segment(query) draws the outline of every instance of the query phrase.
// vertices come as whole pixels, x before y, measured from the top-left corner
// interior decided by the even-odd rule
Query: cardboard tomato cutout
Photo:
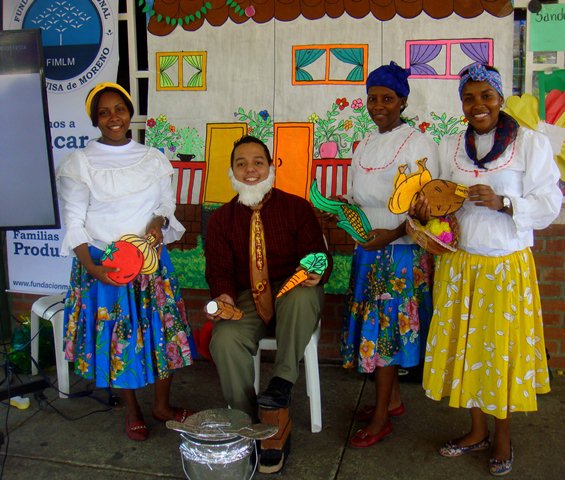
[[[119,268],[119,271],[107,273],[108,277],[117,283],[122,284],[126,284],[132,281],[139,274],[144,262],[144,257],[138,248],[134,245],[128,242],[119,240],[108,245],[102,257],[102,265],[113,268]]]

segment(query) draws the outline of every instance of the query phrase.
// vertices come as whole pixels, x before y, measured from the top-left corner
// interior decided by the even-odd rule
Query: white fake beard
[[[275,170],[274,165],[271,164],[268,177],[260,183],[253,185],[248,185],[236,179],[233,173],[233,169],[230,167],[228,171],[228,176],[231,182],[233,188],[239,195],[238,202],[244,205],[251,207],[257,206],[263,199],[268,192],[272,189],[275,178]]]

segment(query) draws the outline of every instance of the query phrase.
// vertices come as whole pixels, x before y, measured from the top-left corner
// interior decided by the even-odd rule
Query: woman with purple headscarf
[[[491,447],[487,416],[494,416],[494,434],[489,464],[490,473],[496,476],[507,475],[512,469],[513,456],[510,438],[509,416],[512,412],[537,410],[536,395],[550,391],[544,342],[540,300],[533,257],[530,248],[533,244],[533,230],[545,228],[556,218],[561,209],[562,195],[557,185],[559,174],[548,139],[543,135],[519,126],[510,116],[501,111],[503,96],[501,76],[495,68],[476,64],[462,73],[459,90],[463,111],[469,123],[467,131],[457,135],[444,137],[440,146],[441,178],[469,186],[469,197],[456,215],[460,226],[459,250],[437,257],[433,292],[435,308],[426,351],[423,385],[427,396],[436,400],[449,395],[449,406],[470,408],[471,430],[462,437],[447,442],[440,450],[441,456],[454,457]]]
[[[406,233],[406,214],[394,214],[387,207],[399,172],[408,175],[419,171],[419,165],[425,164],[433,177],[438,171],[438,153],[434,141],[402,121],[401,112],[406,108],[409,92],[408,71],[391,62],[374,70],[367,79],[367,110],[378,128],[361,142],[354,154],[349,175],[348,193],[350,200],[361,207],[371,223],[370,240],[355,247],[341,346],[344,367],[357,367],[360,372],[375,374],[376,404],[365,407],[357,413],[357,420],[368,422],[367,426],[357,431],[349,444],[356,448],[369,447],[393,432],[390,417],[402,415],[405,409],[400,397],[398,367],[416,367],[423,357],[423,346],[432,311],[431,298],[432,256],[416,245]]]

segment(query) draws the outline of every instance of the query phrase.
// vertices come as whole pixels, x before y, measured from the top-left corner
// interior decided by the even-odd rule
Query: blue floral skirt
[[[419,364],[422,359],[432,311],[431,283],[433,276],[433,256],[416,245],[389,245],[384,249],[376,251],[367,251],[359,244],[354,251],[351,275],[341,341],[341,352],[344,368],[351,368],[356,366],[360,372],[368,373],[374,371],[376,367],[396,365],[408,368]]]
[[[107,285],[93,278],[76,258],[73,262],[69,290],[65,301],[64,346],[66,359],[74,362],[75,372],[86,379],[94,379],[97,387],[105,387],[135,389],[168,377],[172,370],[191,364],[197,353],[177,280],[167,250],[162,248],[158,270],[150,275],[138,275],[131,283],[118,287]],[[98,264],[103,252],[97,248],[88,247],[93,261]]]

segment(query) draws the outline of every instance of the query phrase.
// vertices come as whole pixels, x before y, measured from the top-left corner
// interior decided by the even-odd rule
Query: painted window
[[[309,85],[332,84],[336,85],[353,84],[364,84],[367,77],[368,44],[354,45],[336,45],[311,45],[293,46],[292,52],[293,70],[292,85]]]
[[[478,62],[493,65],[493,39],[484,38],[479,39],[437,40],[425,40],[407,41],[405,51],[406,66],[411,68],[411,78],[459,79],[459,73],[471,64]]]
[[[157,72],[157,90],[206,90],[206,78],[207,52],[202,51],[198,52],[159,52],[156,54]]]

